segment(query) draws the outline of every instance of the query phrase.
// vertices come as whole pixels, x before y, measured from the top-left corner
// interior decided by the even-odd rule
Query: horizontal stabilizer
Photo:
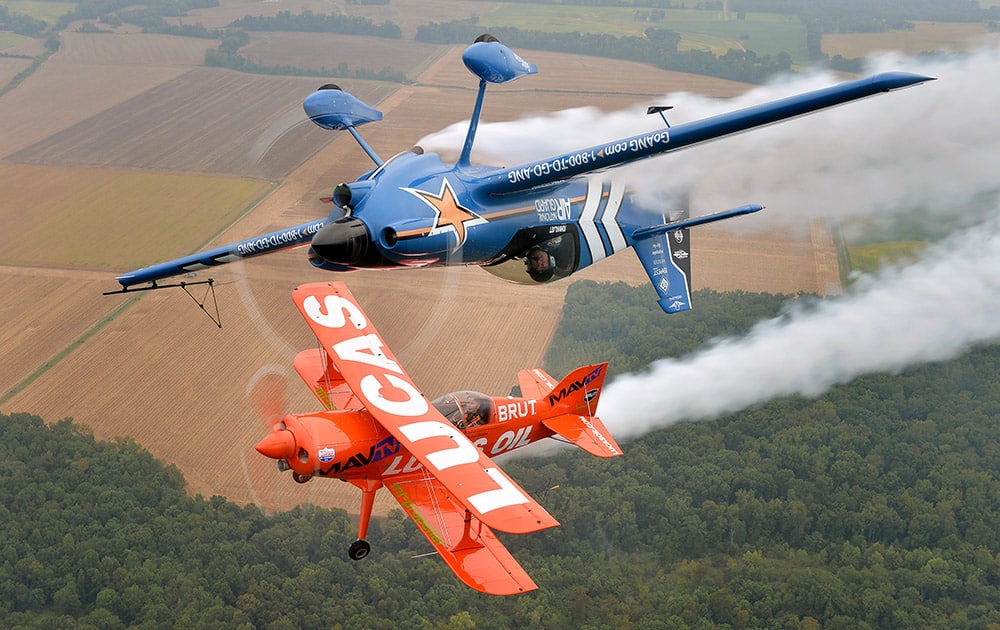
[[[574,414],[567,414],[543,420],[545,426],[559,435],[594,456],[606,458],[622,455],[622,451],[601,420],[595,416],[588,417]]]
[[[518,383],[522,397],[526,398],[537,399],[541,398],[554,389],[556,382],[553,378],[544,371],[538,368],[521,370],[518,374]]]
[[[632,235],[633,239],[642,239],[657,234],[661,234],[675,230],[689,228],[764,210],[764,206],[757,204],[748,204],[736,208],[708,215],[684,219],[637,230]]]
[[[537,585],[486,525],[470,514],[438,480],[418,472],[410,475],[403,476],[387,485],[390,492],[405,512],[414,522],[459,579],[468,586],[485,593],[495,595],[512,595],[535,590]]]

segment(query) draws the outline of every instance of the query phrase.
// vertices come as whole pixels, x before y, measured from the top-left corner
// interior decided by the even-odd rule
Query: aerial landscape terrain
[[[920,136],[926,130],[901,126],[953,114],[906,105],[947,86],[946,79],[815,117],[824,129],[807,151],[795,143],[798,121],[686,151],[634,173],[675,174],[695,215],[757,201],[764,213],[697,229],[692,240],[694,311],[676,316],[641,314],[630,300],[653,303],[655,293],[633,252],[620,252],[573,277],[540,287],[507,284],[475,267],[335,274],[312,268],[303,247],[197,274],[215,287],[102,295],[118,288],[116,274],[327,215],[331,190],[372,167],[349,134],[326,131],[308,123],[301,101],[321,84],[333,81],[384,113],[384,119],[361,130],[366,140],[384,156],[421,144],[453,160],[475,100],[477,81],[462,64],[465,30],[496,33],[540,72],[490,89],[474,160],[518,159],[530,135],[490,133],[490,124],[542,122],[542,134],[570,129],[543,148],[586,146],[647,107],[673,102],[682,121],[855,77],[895,63],[917,73],[941,68],[997,68],[997,6],[943,1],[940,17],[886,10],[901,26],[819,33],[795,12],[764,3],[512,3],[469,0],[359,2],[316,0],[185,2],[159,12],[125,3],[0,1],[0,413],[34,415],[57,427],[65,417],[100,441],[130,440],[184,478],[177,496],[230,503],[219,518],[287,519],[326,532],[310,506],[334,511],[329,532],[298,542],[341,556],[352,537],[360,493],[350,484],[296,484],[253,450],[267,430],[260,399],[280,400],[284,410],[302,412],[319,407],[312,393],[291,369],[294,355],[316,343],[289,296],[305,282],[344,280],[414,381],[429,399],[451,390],[472,389],[503,396],[516,384],[517,370],[543,366],[558,378],[577,365],[611,360],[611,380],[655,375],[657,361],[695,354],[697,347],[636,341],[646,330],[630,318],[706,347],[745,333],[765,340],[773,324],[867,286],[864,275],[914,258],[930,245],[941,222],[885,218],[903,204],[933,219],[941,199],[975,188],[987,163],[992,134],[926,200],[890,195],[891,176],[876,162],[891,153],[895,136]],[[795,495],[819,455],[784,461],[801,476],[761,480],[772,499],[746,500],[752,484],[734,479],[724,492],[707,482],[695,508],[714,513],[684,543],[629,530],[654,516],[636,512],[636,504],[681,501],[650,474],[651,497],[592,516],[605,536],[602,548],[582,542],[612,566],[607,577],[587,559],[577,572],[594,571],[586,587],[565,577],[572,561],[547,574],[543,541],[512,548],[545,588],[582,599],[605,590],[610,603],[501,603],[490,618],[490,600],[461,594],[440,566],[419,562],[449,602],[439,611],[398,606],[378,617],[378,592],[394,589],[392,564],[356,570],[352,564],[330,581],[361,580],[366,594],[325,593],[357,604],[350,610],[312,610],[316,618],[272,616],[261,604],[269,594],[218,595],[233,617],[143,617],[122,593],[84,592],[81,568],[71,601],[0,586],[10,604],[0,612],[92,618],[78,627],[907,627],[914,619],[891,614],[914,600],[935,614],[924,618],[949,627],[997,627],[1000,550],[983,523],[975,541],[948,543],[979,569],[976,604],[958,604],[961,587],[950,583],[897,586],[879,604],[846,613],[848,597],[840,574],[835,588],[805,571],[802,600],[755,607],[748,582],[774,584],[800,548],[815,572],[821,561],[856,554],[857,584],[890,528],[906,530],[875,503],[852,507],[872,518],[841,546],[820,545],[821,519],[773,529],[788,555],[765,559],[750,541],[766,514],[794,514],[815,497]],[[539,489],[566,486],[547,495],[564,537],[588,535],[587,515],[572,512],[574,492],[615,500],[610,486],[594,480],[628,474],[621,467],[588,461],[574,478],[541,461],[522,485],[538,497]],[[864,363],[820,386],[774,387],[788,423],[795,415],[822,417],[812,398],[863,375],[987,352],[997,332],[954,342],[955,352]],[[615,53],[612,46],[532,45],[533,39],[570,42],[567,33],[652,41],[677,33],[676,53],[657,62]],[[626,441],[675,422],[660,422],[624,395],[602,401]],[[626,549],[642,547],[654,564],[658,548],[672,565],[620,598],[629,581]],[[383,492],[375,503],[386,548],[411,542],[397,504]],[[712,419],[749,408],[762,418],[772,394],[748,395],[677,419]],[[850,347],[888,345],[887,334],[839,333],[839,349],[826,363],[851,363]],[[623,610],[655,600],[656,588],[689,592],[643,621]],[[996,212],[995,182],[973,196],[977,206],[955,228]],[[708,450],[738,452],[737,433],[690,437]],[[971,473],[955,502],[1000,479],[1000,470]],[[916,284],[927,309],[974,307]],[[308,31],[300,22],[337,17],[363,21],[345,30]],[[780,346],[785,367],[818,374],[820,368],[800,367],[791,356],[810,352],[807,342]],[[681,549],[717,535],[727,548],[706,544],[704,554],[682,566]],[[873,462],[877,448],[861,448],[857,469],[908,459],[902,453]],[[306,583],[304,559],[273,564]],[[218,301],[222,327],[206,318],[197,300]],[[879,148],[866,158],[852,140],[863,133]],[[409,583],[400,597],[418,601],[429,587]],[[816,443],[854,439],[835,426]],[[937,427],[909,425],[914,439],[937,434]],[[18,27],[14,14],[45,22],[45,28]],[[661,433],[652,439],[666,454],[679,447]],[[840,156],[859,154],[857,172],[841,166]],[[99,623],[95,609],[115,611],[117,623]],[[390,563],[427,551],[422,547],[389,555]],[[632,466],[660,469],[645,451]],[[949,573],[927,559],[912,570]],[[19,566],[16,552],[0,550],[0,562]],[[864,129],[863,112],[874,112],[879,129]],[[747,369],[763,379],[770,369],[748,361]],[[771,155],[803,151],[777,167]],[[972,439],[984,461],[994,449]]]

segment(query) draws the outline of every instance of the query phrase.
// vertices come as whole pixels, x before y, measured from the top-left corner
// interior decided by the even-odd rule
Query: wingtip
[[[900,89],[936,80],[936,77],[929,76],[915,73],[899,71],[887,72],[876,75],[873,79],[882,85],[886,91]]]

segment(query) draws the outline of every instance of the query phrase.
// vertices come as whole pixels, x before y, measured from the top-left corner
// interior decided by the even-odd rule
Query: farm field
[[[665,11],[662,21],[654,22],[637,20],[636,15],[650,12],[632,7],[589,7],[585,13],[575,7],[550,4],[494,3],[491,9],[483,13],[479,21],[485,31],[496,26],[511,26],[525,30],[539,30],[538,24],[553,25],[542,29],[562,32],[605,33],[617,36],[643,36],[648,27],[676,31],[681,37],[679,50],[707,50],[717,55],[725,54],[729,49],[743,50],[749,48],[761,55],[775,56],[781,52],[787,52],[795,59],[805,59],[807,55],[805,43],[805,28],[796,17],[782,14],[762,13],[748,13],[740,20],[733,14],[727,17],[720,11],[673,9]]]
[[[43,20],[49,24],[53,24],[64,14],[76,7],[73,3],[65,2],[41,0],[5,0],[4,5],[13,11],[29,15],[36,19]]]
[[[301,99],[317,87],[316,79],[255,76],[224,70],[198,68],[162,84],[9,156],[10,160],[22,163],[105,168],[139,168],[163,171],[234,174],[272,179],[280,178],[329,140],[329,135],[309,124],[301,107]],[[362,91],[362,95],[377,100],[378,88]],[[107,142],[108,137],[120,138],[118,142]]]
[[[0,111],[24,122],[26,129],[0,132],[13,142],[0,160],[0,181],[10,180],[9,203],[0,202],[0,231],[19,244],[0,270],[2,301],[4,354],[12,359],[0,375],[0,407],[6,412],[26,410],[54,421],[69,415],[91,427],[99,438],[128,435],[183,472],[193,492],[283,509],[307,501],[357,510],[358,492],[344,483],[294,484],[252,449],[265,430],[252,404],[255,387],[270,378],[286,381],[288,410],[311,411],[320,406],[290,367],[295,353],[314,344],[289,296],[292,287],[307,281],[345,280],[418,385],[431,397],[459,387],[506,394],[520,368],[538,366],[557,323],[568,281],[538,288],[506,284],[478,269],[421,270],[335,275],[310,268],[301,249],[213,271],[224,327],[218,330],[180,290],[105,297],[99,291],[115,289],[114,273],[144,264],[322,216],[328,210],[318,198],[372,166],[347,134],[331,134],[302,122],[300,100],[316,87],[317,80],[247,75],[185,65],[195,58],[185,37],[168,53],[169,39],[147,44],[129,38],[118,45],[157,52],[144,78],[141,66],[101,64],[103,54],[117,58],[114,45],[75,41],[64,56],[0,99]],[[487,99],[486,121],[508,120],[532,113],[585,105],[614,110],[682,89],[725,97],[746,89],[738,83],[655,70],[645,66],[569,55],[529,52],[542,74],[500,88]],[[823,229],[792,248],[776,234],[740,236],[715,228],[699,230],[694,246],[696,288],[825,292],[831,289],[822,270],[833,247]],[[384,156],[410,147],[421,138],[470,115],[476,82],[460,64],[461,46],[428,49],[417,84],[402,86],[352,80],[344,87],[384,112],[386,120],[363,129],[366,139]],[[80,111],[59,119],[44,96],[66,79],[82,89],[96,78],[131,77],[137,82],[111,80],[103,90],[82,90]],[[626,253],[597,264],[575,278],[648,283],[634,255]],[[60,229],[70,237],[82,230],[87,241],[68,245],[55,236]],[[377,508],[382,513],[396,504],[383,496]],[[382,47],[382,39],[355,44]]]
[[[719,78],[665,71],[640,63],[544,51],[524,51],[525,58],[539,68],[538,74],[524,77],[511,83],[494,87],[487,102],[487,108],[510,93],[529,93],[532,104],[522,106],[521,115],[543,111],[554,111],[563,108],[593,105],[608,111],[635,103],[649,97],[659,97],[666,93],[684,91],[722,97],[734,96],[747,90],[746,84]],[[477,87],[476,80],[463,65],[461,59],[462,47],[453,47],[421,75],[420,84],[428,87],[445,86],[468,89],[472,95]],[[468,106],[456,109],[467,117],[471,107],[471,100]],[[519,112],[512,112],[511,117],[517,117]]]
[[[240,50],[241,55],[262,64],[277,66],[291,66],[313,70],[336,69],[342,64],[352,73],[357,70],[379,71],[386,69],[416,79],[423,64],[441,51],[441,46],[408,40],[382,39],[377,46],[374,38],[346,35],[317,33],[251,32],[249,44]],[[340,84],[346,80],[337,79]]]
[[[73,32],[61,33],[59,51],[51,60],[54,65],[71,65],[80,66],[107,65],[153,67],[178,67],[189,68],[203,64],[206,50],[217,46],[214,40],[161,34],[148,34],[128,31],[130,27],[126,26],[124,32],[92,34]]]
[[[3,359],[0,363],[0,401],[9,396],[15,386],[26,381],[34,372],[66,349],[73,347],[89,328],[122,304],[109,301],[99,294],[105,274],[25,267],[0,267],[0,294],[8,297],[0,301],[0,348],[4,348]],[[61,395],[58,387],[48,392],[55,399]]]
[[[11,242],[0,251],[0,265],[79,267],[111,271],[138,267],[196,250],[224,225],[232,223],[269,189],[267,182],[235,177],[212,177],[179,173],[57,167],[0,163],[0,226]],[[31,207],[31,213],[19,211]]]
[[[177,67],[105,66],[81,66],[53,63],[51,59],[15,89],[0,97],[0,118],[6,122],[0,126],[0,159],[7,159],[13,153],[51,136],[173,78],[187,70]],[[65,99],[53,97],[72,93],[73,107],[66,107]]]
[[[923,52],[939,50],[964,51],[973,49],[988,42],[1000,42],[1000,34],[987,32],[984,25],[980,23],[956,23],[914,22],[914,31],[894,31],[883,33],[857,33],[824,35],[822,42],[822,51],[830,56],[841,55],[847,58],[855,58],[888,51],[895,51],[910,55],[915,55]]]
[[[0,118],[5,122],[0,127],[0,160],[16,152],[116,106],[180,75],[204,60],[204,50],[212,43],[208,40],[161,35],[61,33],[61,49],[20,85],[0,98]],[[27,54],[39,54],[39,50]]]
[[[5,86],[17,75],[27,69],[32,63],[32,59],[10,58],[0,58],[0,86]]]

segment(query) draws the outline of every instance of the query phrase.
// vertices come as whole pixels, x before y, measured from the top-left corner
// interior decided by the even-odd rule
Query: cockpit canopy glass
[[[460,391],[446,394],[434,399],[431,404],[458,429],[464,429],[486,424],[490,421],[491,405],[491,400],[489,396],[475,391]]]
[[[566,226],[550,226],[550,228],[564,228],[564,232],[537,242],[520,251],[509,253],[502,261],[482,267],[488,272],[509,281],[525,284],[547,283],[566,277],[573,273],[579,267],[579,249],[575,232]]]

